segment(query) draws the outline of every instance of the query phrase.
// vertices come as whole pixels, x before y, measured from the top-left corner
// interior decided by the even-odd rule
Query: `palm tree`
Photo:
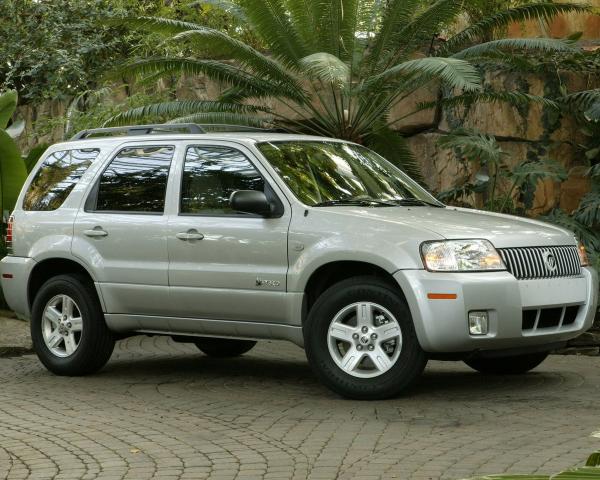
[[[461,103],[507,101],[514,103],[535,101],[551,104],[549,100],[521,93],[484,90],[477,62],[503,62],[508,58],[533,52],[544,54],[558,52],[574,53],[576,48],[571,40],[540,38],[531,39],[495,38],[511,22],[533,19],[547,20],[560,13],[586,11],[584,6],[556,3],[535,3],[493,13],[450,35],[446,41],[438,40],[438,33],[452,30],[465,11],[463,1],[439,0],[432,3],[421,0],[236,0],[206,1],[223,8],[250,29],[268,48],[268,52],[262,52],[222,32],[192,23],[162,18],[144,17],[113,19],[108,22],[163,35],[195,52],[193,56],[172,56],[147,58],[131,62],[118,69],[119,75],[153,79],[181,74],[206,76],[228,86],[217,101],[194,100],[157,103],[123,112],[109,120],[111,124],[129,124],[142,118],[157,117],[175,122],[230,123],[254,126],[272,126],[290,131],[337,137],[368,145],[418,179],[420,172],[402,137],[393,130],[398,118],[390,119],[389,112],[396,105],[427,85],[441,85],[453,104]],[[274,100],[286,106],[291,114],[285,115],[278,109],[266,107],[267,100]],[[406,112],[401,118],[440,104],[434,102]]]

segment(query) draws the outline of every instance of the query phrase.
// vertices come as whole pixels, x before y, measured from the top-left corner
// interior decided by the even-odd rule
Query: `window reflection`
[[[416,198],[431,201],[432,197],[407,176],[370,150],[361,146],[338,142],[314,141],[283,141],[277,142],[260,143],[258,147],[300,201],[308,205],[314,205],[320,202],[335,200],[356,199],[396,200],[410,198]]]
[[[127,148],[119,152],[102,175],[99,184],[96,205],[96,211],[139,212],[163,213],[164,209],[165,197],[170,165],[174,151],[174,147],[139,147]]]
[[[39,169],[29,187],[24,199],[23,209],[33,211],[45,211],[56,210],[61,206],[81,177],[99,154],[99,149],[61,150],[48,156]]]
[[[208,146],[194,146],[187,149],[182,182],[180,213],[187,214],[231,214],[236,213],[230,208],[229,201],[230,195],[236,190],[253,190],[264,191],[264,181],[260,175],[244,154],[237,150],[228,147]]]

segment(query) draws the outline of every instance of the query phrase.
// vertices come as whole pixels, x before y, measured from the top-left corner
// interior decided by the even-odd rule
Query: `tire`
[[[348,398],[364,400],[384,399],[396,396],[409,388],[422,372],[427,362],[427,356],[421,348],[416,335],[410,311],[398,288],[375,277],[355,277],[337,283],[324,292],[317,300],[311,309],[304,325],[305,350],[311,367],[320,381],[336,393]],[[381,341],[391,335],[398,335],[393,339]],[[381,330],[383,322],[387,322],[385,330]],[[365,312],[359,321],[359,312]]]
[[[248,352],[256,345],[257,341],[220,338],[205,337],[201,337],[194,340],[194,342],[198,349],[210,357],[223,358],[234,357],[242,355]]]
[[[533,369],[542,363],[546,359],[549,354],[548,352],[543,352],[539,353],[534,353],[523,355],[506,357],[484,358],[476,358],[465,360],[467,365],[475,370],[485,374],[523,374]]]
[[[33,303],[30,327],[33,346],[38,358],[48,370],[58,375],[77,376],[93,373],[102,368],[108,361],[114,348],[115,341],[106,324],[98,298],[93,286],[87,278],[81,275],[58,275],[45,282],[36,295]],[[72,315],[65,320],[61,315],[70,311]]]

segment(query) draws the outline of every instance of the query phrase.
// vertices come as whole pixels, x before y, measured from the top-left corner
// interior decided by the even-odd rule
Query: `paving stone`
[[[78,378],[57,377],[47,372],[33,354],[0,359],[0,478],[79,479],[251,479],[369,479],[452,480],[493,473],[551,473],[583,463],[589,453],[600,448],[600,439],[590,435],[599,430],[597,393],[600,389],[600,357],[552,356],[532,373],[521,376],[481,376],[460,363],[431,362],[415,388],[403,397],[383,402],[356,402],[339,398],[318,383],[308,366],[302,350],[283,342],[263,342],[243,357],[224,360],[205,357],[193,345],[177,343],[163,337],[133,337],[118,343],[111,361],[99,374]]]

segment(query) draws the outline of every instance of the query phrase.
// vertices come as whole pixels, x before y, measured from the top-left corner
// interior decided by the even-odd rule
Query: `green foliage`
[[[43,143],[38,145],[32,148],[24,159],[25,165],[27,172],[31,172],[37,162],[41,156],[48,147],[48,144]]]
[[[0,96],[0,129],[6,129],[16,108],[18,100],[17,91],[8,91],[1,95]]]
[[[2,216],[6,210],[11,211],[13,208],[22,186],[26,178],[26,169],[18,147],[14,140],[5,129],[16,108],[18,98],[16,92],[11,91],[0,94],[0,216]]]
[[[579,238],[584,244],[593,265],[600,269],[600,89],[595,89],[564,95],[559,101],[564,108],[573,115],[581,131],[587,139],[584,144],[576,145],[582,153],[581,157],[590,167],[587,173],[591,181],[591,190],[581,200],[575,212],[565,212],[557,208],[544,218],[549,221],[566,227],[576,232]]]
[[[482,194],[484,201],[484,208],[493,211],[504,212],[514,212],[518,210],[514,204],[514,193],[521,192],[527,187],[534,189],[539,181],[548,178],[560,181],[564,180],[567,176],[563,167],[556,162],[549,159],[544,159],[524,162],[512,168],[506,161],[506,153],[502,151],[494,136],[467,129],[458,129],[440,138],[439,145],[443,148],[454,149],[459,156],[472,163],[480,169],[473,179],[464,181],[451,189],[440,193],[439,198],[444,201],[455,202],[466,202],[474,194]]]
[[[108,88],[98,92],[85,92],[73,102],[66,117],[42,119],[36,122],[35,128],[38,133],[43,134],[52,130],[57,127],[61,127],[65,132],[64,136],[66,140],[80,130],[96,128],[104,123],[110,118],[117,117],[125,110],[135,110],[145,105],[150,106],[155,103],[162,102],[168,102],[172,97],[172,93],[169,89],[161,92],[148,93],[144,90],[126,97],[123,103],[116,103],[109,98],[113,90]],[[142,114],[138,116],[142,124],[157,120],[161,122],[166,121],[166,117],[162,117],[155,115],[146,115]]]
[[[2,21],[0,27],[0,89],[15,89],[20,92],[20,100],[24,103],[35,103],[50,99],[69,99],[84,91],[99,87],[101,78],[107,70],[135,54],[148,53],[155,55],[169,53],[177,55],[183,51],[175,45],[165,46],[159,36],[148,36],[133,32],[121,26],[112,26],[99,23],[100,18],[131,15],[155,15],[197,22],[228,32],[232,36],[247,44],[257,44],[254,35],[232,15],[213,5],[189,5],[189,0],[175,0],[167,2],[152,0],[1,0]]]
[[[526,474],[513,474],[489,475],[471,478],[471,480],[600,480],[600,452],[595,452],[589,456],[585,466],[572,468],[552,475]]]
[[[131,17],[105,20],[112,26],[118,25],[164,37],[168,55],[147,57],[130,62],[117,68],[115,74],[138,80],[187,75],[202,75],[218,81],[226,87],[220,106],[206,102],[197,102],[197,112],[190,112],[189,104],[171,102],[121,114],[107,123],[135,122],[151,113],[177,121],[198,118],[206,122],[220,122],[229,114],[229,118],[247,125],[267,124],[290,131],[337,137],[372,146],[382,151],[385,145],[397,145],[397,154],[390,148],[385,148],[395,161],[422,180],[414,158],[390,126],[389,113],[392,108],[415,91],[432,82],[442,83],[457,98],[474,103],[480,93],[485,100],[518,102],[541,101],[538,97],[500,92],[483,92],[480,74],[470,57],[484,58],[486,62],[506,63],[506,52],[575,53],[576,49],[569,41],[556,39],[514,39],[494,40],[492,34],[515,21],[537,18],[548,19],[559,13],[583,11],[583,7],[569,4],[542,3],[489,14],[449,38],[443,47],[432,42],[438,33],[457,23],[466,11],[464,4],[453,0],[426,2],[419,0],[343,0],[332,2],[317,0],[239,0],[232,2],[217,0],[193,4],[220,8],[243,20],[269,53],[239,40],[232,34],[203,23],[176,21],[171,18]],[[267,98],[274,98],[292,111],[294,115],[283,115],[265,106]],[[244,111],[239,108],[241,104],[262,105],[261,110]]]

